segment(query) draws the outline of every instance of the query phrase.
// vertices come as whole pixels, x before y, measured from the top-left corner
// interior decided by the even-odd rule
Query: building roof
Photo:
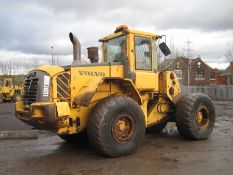
[[[180,57],[179,57],[171,59],[164,59],[164,60],[159,66],[159,70],[165,70],[169,69],[169,65],[170,66],[176,61],[180,60],[184,60],[186,63],[187,64],[194,65],[192,64],[198,61],[201,61],[205,64],[201,59],[201,58],[190,59],[182,56]],[[207,66],[209,67],[208,64]]]
[[[221,76],[229,76],[233,74],[233,62],[231,62],[229,66],[219,75]]]
[[[221,73],[220,70],[216,69],[214,69],[207,64],[199,57],[198,57],[194,59],[190,59],[182,56],[180,57],[179,57],[171,59],[164,59],[164,61],[160,64],[158,68],[160,69],[158,70],[166,70],[170,69],[170,65],[171,67],[173,63],[180,60],[183,60],[186,65],[190,65],[191,67],[195,66],[198,62],[201,62],[204,66],[209,68],[209,70],[214,70],[219,74]],[[233,68],[233,63],[232,66]]]
[[[207,64],[199,57],[198,57],[194,59],[193,58],[191,64],[194,65],[198,63],[199,62],[200,62],[210,69],[211,70],[215,70]]]
[[[177,59],[164,59],[162,63],[160,65],[159,63],[158,69],[161,70],[165,70],[169,69],[169,66]]]

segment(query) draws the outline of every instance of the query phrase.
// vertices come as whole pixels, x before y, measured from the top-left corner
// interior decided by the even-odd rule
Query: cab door
[[[135,35],[134,38],[134,65],[136,77],[135,84],[137,88],[140,91],[152,91],[158,89],[158,73],[155,73],[154,69],[155,57],[156,51],[155,46],[152,41],[154,40],[150,37]]]

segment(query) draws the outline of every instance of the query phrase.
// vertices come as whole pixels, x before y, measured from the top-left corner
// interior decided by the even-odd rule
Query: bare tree
[[[172,39],[170,39],[170,43],[169,48],[171,52],[171,54],[169,56],[170,59],[174,59],[180,56],[182,56],[182,51],[178,49],[176,45],[174,43]]]
[[[34,68],[43,65],[38,63],[40,62],[35,58],[28,59],[16,57],[16,58],[5,59],[5,60],[1,62],[0,67],[0,76],[1,74],[10,75],[15,75],[19,74],[26,73],[30,70]]]
[[[228,41],[227,47],[225,52],[225,56],[228,63],[229,61],[229,63],[233,61],[233,41],[229,42]]]

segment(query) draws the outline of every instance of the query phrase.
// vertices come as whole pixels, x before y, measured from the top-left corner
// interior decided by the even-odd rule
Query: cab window
[[[127,60],[127,35],[125,35],[104,42],[104,62],[123,62],[126,58]]]
[[[135,66],[137,70],[152,70],[151,49],[151,42],[150,38],[143,37],[137,36],[135,36],[135,58],[136,62]]]

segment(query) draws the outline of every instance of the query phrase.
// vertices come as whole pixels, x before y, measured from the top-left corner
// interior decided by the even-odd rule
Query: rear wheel
[[[145,121],[143,113],[140,108],[137,102],[130,98],[125,96],[112,96],[102,100],[94,107],[88,120],[87,131],[89,139],[93,147],[94,147],[100,152],[112,157],[118,157],[124,155],[133,153],[138,147],[143,139],[145,132]]]
[[[211,100],[207,95],[199,93],[193,93],[195,94],[190,94],[181,98],[179,102],[177,103],[176,114],[176,123],[179,133],[185,138],[189,139],[200,140],[207,139],[211,133],[213,129],[215,121],[215,112],[213,104]]]

